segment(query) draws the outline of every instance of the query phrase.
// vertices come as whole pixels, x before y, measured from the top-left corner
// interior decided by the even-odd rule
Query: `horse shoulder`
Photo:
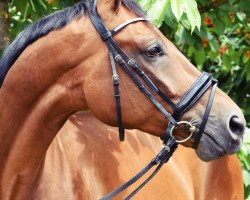
[[[208,188],[206,193],[205,194],[206,199],[215,199],[215,197],[218,199],[228,199],[239,200],[244,199],[244,195],[243,180],[242,171],[239,160],[238,159],[236,155],[231,155],[233,156],[226,156],[213,161],[209,164],[206,182],[207,188]]]

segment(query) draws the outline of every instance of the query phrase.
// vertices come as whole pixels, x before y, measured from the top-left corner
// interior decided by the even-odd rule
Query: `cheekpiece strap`
[[[121,103],[120,100],[119,82],[119,76],[117,72],[115,61],[113,54],[109,51],[110,63],[111,63],[112,73],[112,78],[114,89],[114,93],[116,105],[116,109],[118,125],[119,129],[119,137],[120,141],[124,141],[125,137],[125,129],[123,128],[122,119]]]
[[[193,145],[193,149],[194,148],[196,149],[200,141],[202,134],[203,133],[208,120],[211,109],[213,102],[217,86],[218,82],[217,80],[213,79],[212,84],[213,84],[210,94],[208,102],[203,116],[202,121],[200,125],[199,130],[196,134],[195,136],[195,140]]]
[[[174,124],[170,123],[169,124],[167,127],[166,131],[165,132],[160,138],[163,142],[163,144],[166,144],[169,140],[171,137],[171,133],[172,129],[176,126]]]

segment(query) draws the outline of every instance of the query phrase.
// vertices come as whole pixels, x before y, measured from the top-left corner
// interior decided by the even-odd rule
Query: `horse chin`
[[[236,140],[231,138],[230,136],[224,135],[220,137],[217,137],[213,134],[211,134],[204,132],[202,136],[199,144],[196,150],[195,151],[198,157],[202,160],[208,162],[219,158],[226,155],[230,155],[234,154],[239,150],[241,146],[243,141],[241,137],[238,137]]]
[[[199,145],[197,149],[195,151],[198,157],[203,161],[208,162],[219,158],[227,154],[226,153],[226,152],[218,146],[214,145],[215,146],[209,146],[209,144],[204,144],[206,145]]]

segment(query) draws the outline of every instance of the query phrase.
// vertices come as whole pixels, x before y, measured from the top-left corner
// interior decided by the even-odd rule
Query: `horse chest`
[[[154,136],[146,136],[142,133],[137,131],[127,131],[127,138],[126,142],[119,142],[115,133],[116,129],[110,127],[103,124],[88,114],[77,113],[76,118],[88,118],[88,125],[80,125],[72,117],[64,126],[54,140],[47,152],[45,161],[39,178],[34,190],[34,199],[63,200],[79,199],[80,200],[94,200],[98,199],[118,186],[125,182],[141,169],[144,165],[154,157],[161,147],[160,142]],[[241,187],[237,186],[241,178],[236,174],[240,171],[240,167],[235,171],[238,165],[235,157],[224,158],[210,163],[206,163],[199,160],[193,151],[186,148],[180,147],[168,164],[164,166],[157,176],[142,190],[133,199],[153,200],[200,199],[210,199],[216,197],[220,197],[220,199],[241,199]],[[121,199],[131,192],[134,186],[125,191],[114,199]],[[214,185],[221,185],[221,187],[214,187]],[[215,173],[219,169],[221,173]]]
[[[98,128],[95,135],[88,126],[82,127],[77,127],[72,121],[68,121],[54,140],[47,152],[43,168],[34,191],[34,199],[40,200],[45,199],[51,200],[57,199],[68,200],[72,199],[87,200],[94,200],[98,199],[118,186],[125,182],[141,169],[155,154],[162,147],[158,140],[150,136],[145,138],[145,136],[142,137],[132,131],[128,133],[127,142],[121,143],[117,141],[116,134],[112,133],[115,129],[102,125],[99,121],[95,120],[90,123],[103,130],[103,140],[98,140]],[[156,199],[193,199],[192,182],[191,177],[187,177],[177,166],[179,161],[173,159],[169,164],[165,166],[153,180],[139,193],[133,199]],[[119,199],[123,198],[133,190],[134,186],[125,191],[114,199]],[[101,142],[103,149],[97,148]],[[158,143],[158,147],[154,145]]]

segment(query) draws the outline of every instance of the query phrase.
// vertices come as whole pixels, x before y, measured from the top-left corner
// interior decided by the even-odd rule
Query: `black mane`
[[[88,10],[88,5],[94,3],[94,1],[90,2],[91,1],[80,1],[80,2],[71,7],[65,9],[54,13],[34,23],[23,30],[9,46],[4,52],[2,57],[0,60],[0,87],[1,87],[5,77],[12,66],[25,49],[31,44],[40,38],[46,35],[51,31],[62,28],[72,21],[74,18],[79,18],[85,14]],[[145,14],[141,8],[132,0],[122,0],[123,4],[130,10],[136,14],[141,17],[145,17]]]

